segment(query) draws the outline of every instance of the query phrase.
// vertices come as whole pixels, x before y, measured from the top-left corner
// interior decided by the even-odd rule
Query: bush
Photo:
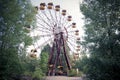
[[[36,68],[33,74],[33,78],[37,78],[40,79],[44,77],[45,76],[42,72],[40,68]]]
[[[68,76],[72,77],[75,76],[82,76],[83,73],[79,71],[78,74],[76,70],[77,69],[71,69],[68,74]]]

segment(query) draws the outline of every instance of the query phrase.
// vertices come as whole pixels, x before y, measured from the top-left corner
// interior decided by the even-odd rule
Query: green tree
[[[31,43],[31,40],[27,34],[28,31],[25,29],[29,27],[26,25],[29,25],[33,24],[32,18],[33,19],[34,19],[33,8],[29,1],[30,0],[11,0],[13,1],[5,0],[1,0],[0,3],[0,11],[1,9],[0,14],[0,77],[1,75],[0,80],[9,80],[10,78],[13,74],[19,74],[23,72],[21,72],[22,70],[22,64],[20,62],[19,57],[21,54],[23,53],[21,53],[19,48],[21,43],[24,42],[25,46]],[[19,56],[18,55],[19,53]]]
[[[85,41],[81,43],[85,48],[89,50],[90,56],[90,58],[86,58],[88,59],[82,62],[83,64],[80,63],[82,67],[83,67],[85,72],[90,79],[90,80],[94,79],[95,80],[119,80],[120,78],[119,76],[120,72],[120,63],[119,65],[120,59],[120,50],[119,52],[120,46],[120,4],[120,0],[113,0],[115,1],[107,0],[85,0],[81,5],[81,10],[85,16],[85,38],[84,36]]]
[[[41,58],[40,63],[40,67],[44,75],[45,76],[47,72],[48,68],[48,59],[50,50],[50,46],[48,45],[46,45],[42,51],[40,55],[40,60]]]

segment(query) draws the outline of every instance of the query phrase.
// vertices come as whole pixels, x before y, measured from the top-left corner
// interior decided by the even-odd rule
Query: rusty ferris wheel
[[[44,39],[43,44],[47,44],[50,43],[52,45],[49,54],[48,67],[48,71],[47,75],[51,76],[52,75],[62,75],[67,74],[67,70],[70,70],[71,68],[71,63],[69,55],[71,51],[72,52],[74,56],[73,55],[73,59],[77,59],[79,55],[78,52],[80,51],[80,47],[77,43],[80,39],[78,35],[79,35],[79,30],[76,29],[76,23],[72,21],[72,16],[69,15],[66,10],[60,8],[60,5],[55,5],[52,3],[44,4],[46,3],[40,3],[40,6],[36,6],[35,8],[36,14],[37,26],[36,30],[38,30],[40,35],[39,36]],[[36,51],[39,47],[39,46],[32,50],[32,52],[36,52]],[[34,56],[33,54],[32,56]]]

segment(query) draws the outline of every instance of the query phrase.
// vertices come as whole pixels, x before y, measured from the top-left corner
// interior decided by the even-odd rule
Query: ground
[[[60,76],[49,76],[45,79],[48,80],[83,80],[79,77],[72,77]]]

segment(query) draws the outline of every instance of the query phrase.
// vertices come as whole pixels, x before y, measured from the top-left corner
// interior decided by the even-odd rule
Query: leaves
[[[25,0],[20,1],[16,0],[9,1],[7,0],[3,0],[5,1],[0,1],[0,11],[1,9],[0,16],[0,26],[1,24],[0,29],[0,74],[2,77],[0,79],[3,80],[9,80],[12,75],[15,74],[21,74],[22,72],[22,65],[19,58],[20,58],[20,55],[17,54],[23,54],[24,50],[23,49],[24,48],[29,44],[31,43],[30,37],[27,34],[24,30],[24,25],[28,24],[31,25],[33,24],[31,23],[35,21],[33,21],[31,22],[24,18],[25,17],[30,17],[34,19],[34,14],[32,14],[32,9],[33,9],[29,1]],[[23,50],[23,51],[19,52],[20,45],[23,41],[25,44],[24,46],[21,50]],[[23,8],[23,6],[28,7],[27,9],[25,8]],[[27,13],[31,11],[31,15],[30,13]],[[24,16],[23,18],[23,14],[25,14]],[[25,11],[29,11],[27,12]]]
[[[90,79],[91,80],[93,79],[98,80],[118,80],[120,79],[118,75],[119,73],[120,66],[119,62],[120,56],[118,53],[120,53],[119,49],[120,49],[119,43],[120,41],[120,34],[118,30],[120,26],[119,18],[118,14],[120,14],[120,5],[117,4],[120,4],[120,1],[118,0],[110,1],[112,0],[87,0],[83,1],[83,4],[81,4],[81,10],[85,16],[85,32],[86,36],[84,36],[84,40],[86,40],[80,43],[82,43],[84,48],[87,48],[88,52],[89,50],[90,58],[88,58],[84,57],[82,61],[79,62],[79,65],[75,65],[79,67],[79,69],[82,69]],[[117,67],[117,68],[115,67],[116,65]],[[113,74],[115,75],[112,75]]]

